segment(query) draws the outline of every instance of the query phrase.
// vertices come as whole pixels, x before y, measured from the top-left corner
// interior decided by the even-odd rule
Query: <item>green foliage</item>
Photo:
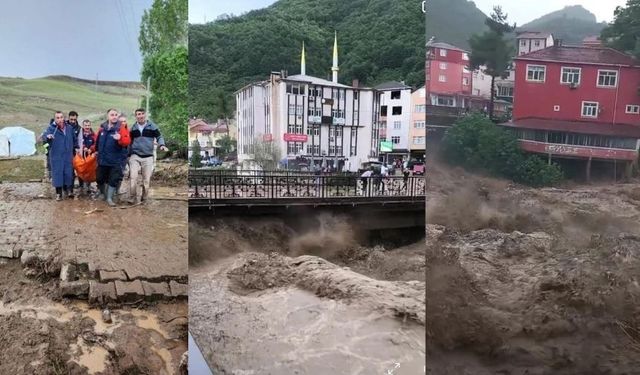
[[[263,170],[277,170],[278,164],[282,157],[282,152],[276,142],[264,142],[260,134],[259,136],[255,137],[252,149],[253,162],[258,165],[259,168]]]
[[[334,31],[337,31],[339,52],[340,82],[350,84],[353,78],[369,86],[390,80],[405,81],[408,85],[417,86],[424,84],[425,33],[423,16],[419,2],[412,0],[387,1],[383,0],[320,1],[314,2],[306,0],[281,0],[267,8],[254,11],[238,17],[225,16],[210,24],[189,26],[189,114],[209,121],[232,116],[235,110],[235,98],[233,93],[248,83],[266,79],[271,71],[287,70],[291,75],[299,73],[301,46],[304,40],[306,52],[307,74],[323,78],[330,77],[331,72]]]
[[[195,168],[199,168],[202,166],[202,162],[201,149],[199,142],[195,139],[192,143],[192,144],[191,167]]]
[[[568,6],[562,9],[548,14],[521,26],[521,30],[532,30],[549,32],[553,34],[554,38],[562,39],[564,44],[582,44],[583,39],[588,36],[593,36],[600,35],[601,30],[606,26],[606,23],[597,23],[595,15],[579,5],[574,6]]]
[[[626,7],[617,7],[614,13],[615,18],[613,22],[602,31],[601,38],[606,41],[609,46],[616,49],[633,55],[640,58],[640,29],[638,21],[640,18],[640,0],[627,0]]]
[[[187,45],[188,25],[187,10],[188,4],[188,0],[154,0],[150,9],[145,11],[142,17],[139,38],[140,49],[144,58],[163,51],[171,49],[178,45]]]
[[[232,152],[236,149],[237,145],[237,141],[233,139],[227,134],[218,139],[215,146],[219,148],[219,149],[221,156],[225,156]]]
[[[482,170],[498,177],[508,178],[518,182],[533,186],[542,186],[555,184],[562,179],[562,170],[555,164],[549,165],[537,156],[524,154],[519,147],[518,140],[506,130],[497,126],[487,118],[478,114],[473,114],[458,120],[454,126],[448,130],[443,140],[443,154],[448,162],[455,165],[459,165],[471,170]]]
[[[474,34],[479,34],[489,29],[485,23],[487,16],[472,2],[465,0],[431,0],[427,2],[426,24],[427,40],[433,35],[437,41],[446,42],[467,50],[470,48],[468,41],[470,36]]]
[[[177,150],[179,156],[185,154],[188,140],[187,119],[187,86],[188,82],[187,65],[188,52],[186,47],[188,26],[187,19],[188,0],[154,0],[151,9],[145,12],[142,18],[139,37],[140,48],[143,58],[142,81],[151,78],[151,94],[149,108],[154,120],[161,129],[170,147]]]
[[[187,117],[187,82],[188,78],[187,67],[188,54],[185,46],[180,46],[150,56],[144,59],[142,74],[143,78],[152,77],[152,90],[153,94],[150,99],[150,108],[154,121],[158,123],[164,135],[180,147],[185,148],[187,144],[188,134]]]

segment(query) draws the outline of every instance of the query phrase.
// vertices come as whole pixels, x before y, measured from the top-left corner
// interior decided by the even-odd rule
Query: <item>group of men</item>
[[[74,189],[75,174],[72,160],[77,154],[84,158],[94,153],[97,160],[96,179],[98,189],[92,197],[103,199],[111,206],[115,206],[114,198],[119,190],[126,171],[130,174],[129,204],[138,204],[144,202],[148,197],[150,182],[154,167],[154,147],[157,142],[161,150],[168,151],[163,138],[157,126],[146,118],[146,111],[140,108],[135,111],[136,123],[129,128],[126,117],[114,109],[107,110],[107,120],[99,126],[98,131],[93,131],[90,120],[84,120],[80,127],[77,112],[71,111],[66,119],[63,112],[56,111],[51,122],[41,137],[47,149],[47,163],[52,184],[56,191],[56,200],[60,201],[66,198],[75,198]],[[91,194],[90,183],[78,178],[81,193]],[[138,176],[141,171],[143,177],[142,192],[138,194]]]

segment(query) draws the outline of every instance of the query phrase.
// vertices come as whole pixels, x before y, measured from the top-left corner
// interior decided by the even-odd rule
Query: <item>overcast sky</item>
[[[474,0],[476,6],[487,15],[491,13],[494,5],[501,5],[503,10],[508,14],[508,19],[511,23],[515,22],[519,25],[527,23],[546,14],[563,8],[572,5],[581,5],[596,16],[598,22],[604,21],[609,22],[613,20],[613,12],[617,6],[624,6],[627,0],[542,0],[534,1],[512,0]]]
[[[617,5],[624,6],[627,0],[542,0],[534,1],[512,0],[474,0],[476,6],[486,14],[490,14],[494,5],[500,5],[508,13],[510,22],[515,22],[520,25],[524,24],[548,13],[561,9],[565,6],[572,5],[581,5],[594,14],[599,22],[605,21],[610,22],[613,18],[613,12]],[[239,15],[251,10],[263,8],[275,2],[275,0],[189,0],[189,23],[196,23],[211,22],[218,16],[222,14],[230,14]],[[416,0],[417,8],[422,1]]]
[[[97,72],[99,80],[127,80],[136,81],[140,80],[141,58],[137,42],[140,20],[144,10],[150,7],[153,0],[65,0],[61,1],[41,0],[1,0],[0,5],[0,76],[31,78],[53,75],[66,75],[95,80]]]

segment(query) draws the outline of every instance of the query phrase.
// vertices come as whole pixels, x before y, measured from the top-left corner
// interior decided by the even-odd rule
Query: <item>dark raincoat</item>
[[[72,186],[74,178],[73,166],[72,162],[77,139],[73,128],[67,124],[62,130],[56,124],[51,124],[43,134],[43,140],[46,140],[47,136],[51,134],[55,137],[50,140],[49,156],[51,171],[52,185],[57,188],[65,186]]]

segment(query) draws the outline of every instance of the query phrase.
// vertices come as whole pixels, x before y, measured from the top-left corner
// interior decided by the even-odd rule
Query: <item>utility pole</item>
[[[146,91],[147,89],[146,96],[146,106],[145,108],[147,113],[147,117],[150,118],[151,118],[151,114],[149,106],[150,91],[150,87],[151,77],[148,77],[147,80]]]

